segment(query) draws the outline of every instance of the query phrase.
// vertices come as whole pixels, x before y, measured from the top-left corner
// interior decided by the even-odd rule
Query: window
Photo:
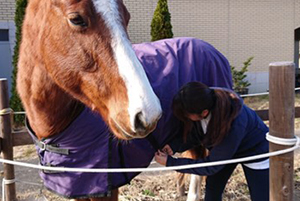
[[[9,31],[5,29],[0,29],[0,41],[9,41]]]

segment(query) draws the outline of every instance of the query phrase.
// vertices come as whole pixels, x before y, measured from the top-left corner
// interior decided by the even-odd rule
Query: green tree
[[[154,41],[167,38],[172,38],[173,36],[171,21],[171,16],[169,12],[167,0],[158,0],[157,6],[155,10],[153,18],[151,24],[151,41]]]
[[[252,84],[247,80],[246,79],[247,75],[246,72],[248,71],[248,67],[250,66],[252,61],[254,58],[255,57],[250,57],[243,63],[243,67],[239,70],[235,69],[237,68],[233,66],[231,66],[231,70],[233,83],[233,88],[237,93],[244,94],[248,93],[248,87]]]
[[[27,0],[16,0],[15,22],[16,30],[16,43],[14,48],[13,63],[13,64],[12,85],[10,103],[10,107],[15,111],[22,111],[24,110],[20,99],[16,89],[16,77],[18,69],[17,67],[19,55],[19,47],[21,42],[22,26],[25,13],[25,11],[27,4]],[[24,121],[24,116],[22,115],[14,115],[14,120],[16,124],[22,124]]]

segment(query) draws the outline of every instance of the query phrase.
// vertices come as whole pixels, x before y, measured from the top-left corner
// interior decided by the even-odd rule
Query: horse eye
[[[72,25],[77,26],[83,27],[87,27],[87,23],[85,21],[82,16],[77,13],[72,13],[67,17],[69,17],[69,21]]]

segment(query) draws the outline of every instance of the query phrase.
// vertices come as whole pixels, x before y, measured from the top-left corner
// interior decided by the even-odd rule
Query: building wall
[[[293,37],[294,29],[300,26],[300,0],[227,0],[169,0],[169,9],[171,13],[174,37],[187,36],[200,38],[212,44],[226,56],[232,65],[240,68],[245,60],[251,56],[255,56],[248,74],[248,78],[251,83],[250,92],[266,91],[268,88],[268,64],[275,61],[292,61],[294,57],[294,41]],[[131,15],[131,20],[129,26],[129,34],[133,43],[138,43],[150,41],[150,26],[154,11],[158,0],[123,0]],[[12,56],[15,40],[15,29],[14,22],[15,0],[0,0],[0,29],[8,29],[11,53]]]
[[[15,0],[0,0],[0,29],[5,29],[9,30],[9,39],[11,46],[11,50],[13,53],[13,49],[15,42],[15,25],[14,21],[15,5]]]
[[[3,21],[9,21],[14,20],[15,6],[15,0],[0,0],[0,20]]]
[[[268,90],[268,67],[269,63],[277,61],[293,61],[294,57],[294,30],[297,25],[300,25],[300,0],[231,0],[169,0],[168,2],[173,28],[174,37],[187,36],[200,38],[212,44],[226,56],[232,65],[240,69],[245,60],[251,56],[254,56],[254,60],[249,68],[248,79],[251,83],[250,92],[259,92]],[[150,26],[154,10],[156,6],[157,0],[123,0],[132,16],[129,28],[129,35],[134,44],[146,41],[150,41]]]
[[[296,28],[300,27],[300,0],[295,0],[295,28]]]
[[[8,30],[9,37],[9,41],[0,41],[0,78],[6,78],[8,79],[8,83],[9,91],[10,93],[11,86],[12,64],[12,59],[13,51],[15,43],[15,25],[14,21],[15,5],[15,0],[0,0],[0,29],[3,30]]]

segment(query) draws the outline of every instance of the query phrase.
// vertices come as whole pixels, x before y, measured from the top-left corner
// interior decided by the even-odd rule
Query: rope
[[[13,110],[10,108],[7,108],[0,110],[0,116],[2,116],[7,115],[13,113]]]
[[[16,182],[26,184],[33,185],[34,186],[43,187],[43,185],[41,184],[36,183],[32,182],[25,181],[17,180],[16,181]]]
[[[289,146],[295,145],[293,147],[281,150],[254,156],[247,157],[236,159],[227,160],[211,162],[207,162],[203,163],[186,165],[167,167],[145,168],[113,168],[103,169],[105,168],[99,169],[76,168],[54,167],[48,167],[27,163],[10,160],[0,158],[0,162],[9,164],[37,169],[44,170],[56,171],[71,172],[77,172],[100,173],[111,173],[134,172],[143,172],[164,171],[179,170],[196,168],[212,166],[222,165],[234,163],[238,163],[265,158],[278,155],[284,154],[295,150],[300,147],[300,138],[296,136],[290,139],[271,136],[268,132],[266,135],[266,139],[271,142],[277,144]],[[16,182],[16,179],[10,180],[3,179],[2,184],[2,200],[5,201],[5,185],[11,184]],[[29,182],[22,182],[25,183],[40,186],[42,185]]]
[[[272,143],[281,145],[290,146],[295,145],[297,143],[297,139],[296,137],[294,138],[289,139],[285,138],[281,138],[273,136],[268,133],[266,134],[266,138],[269,142],[273,142]],[[299,147],[299,144],[298,145]]]
[[[241,96],[239,97],[251,97],[256,96],[269,95],[269,92],[261,92],[263,93],[248,94],[239,95]],[[16,115],[24,115],[27,113],[23,111],[16,112],[11,111]],[[300,90],[300,87],[296,88],[295,87],[295,91],[296,91]],[[1,110],[0,112],[0,117],[1,115]],[[9,113],[11,113],[10,111]]]
[[[3,177],[2,184],[2,200],[5,201],[5,185],[7,185],[15,183],[17,181],[15,179],[7,180],[4,178]]]
[[[25,112],[21,112],[23,111],[19,112],[14,112],[14,115],[25,115],[27,113]]]
[[[115,168],[103,169],[105,168],[99,169],[76,168],[56,167],[49,167],[21,162],[10,160],[0,158],[0,162],[8,164],[26,167],[43,170],[57,171],[68,172],[75,172],[98,173],[111,173],[134,172],[143,172],[164,171],[179,170],[196,168],[212,166],[222,165],[234,163],[239,163],[279,155],[291,152],[295,150],[300,147],[300,138],[296,136],[291,139],[281,138],[272,136],[268,132],[266,135],[266,139],[271,142],[277,144],[289,146],[295,145],[293,147],[285,149],[264,154],[236,159],[227,160],[211,162],[207,162],[199,164],[194,164],[177,166],[167,167],[145,168]],[[16,182],[16,179],[10,180],[3,179],[2,184],[2,200],[5,201],[5,185],[11,184]],[[0,110],[0,116],[1,116],[13,113],[13,111],[11,108],[8,108]],[[254,96],[267,95],[270,93],[266,92],[265,93],[261,93],[241,95],[241,97],[247,97]],[[27,114],[24,112],[14,112],[14,114]],[[25,183],[34,185],[38,185],[38,184],[27,182],[22,182]],[[300,88],[296,88],[295,90],[300,90]]]
[[[201,163],[197,164],[193,164],[177,166],[165,167],[143,168],[106,168],[108,169],[102,168],[90,168],[92,169],[84,168],[79,168],[57,167],[50,167],[21,162],[4,159],[0,159],[0,162],[18,166],[28,167],[31,168],[43,170],[57,171],[68,172],[74,172],[97,173],[111,173],[134,172],[143,172],[166,171],[177,170],[190,169],[204,167],[222,165],[235,163],[239,163],[249,161],[260,159],[283,154],[296,150],[300,145],[300,138],[295,135],[296,141],[293,147],[281,150],[263,154],[242,158],[219,161]]]
[[[10,108],[6,108],[1,110],[0,111],[0,116],[1,116],[13,113],[15,115],[24,115],[27,113],[25,111],[15,112]]]
[[[3,178],[2,183],[2,201],[5,201],[6,200],[5,193],[6,192],[5,189],[5,185],[7,185],[12,184],[17,182],[31,185],[41,187],[43,187],[43,185],[41,184],[30,182],[13,179],[11,180],[7,180]],[[43,196],[44,196],[42,193],[42,192],[39,193]],[[45,199],[45,196],[44,199],[46,200],[48,199]]]
[[[262,93],[248,94],[243,94],[239,96],[241,97],[249,97],[258,96],[267,95],[270,93],[268,92],[262,92]]]
[[[251,97],[256,96],[269,95],[269,92],[262,92],[262,93],[249,94],[245,94],[239,96],[241,97]],[[296,91],[300,90],[300,87],[296,88],[295,87],[295,91]]]
[[[13,113],[15,115],[24,115],[27,113],[23,111],[19,112],[15,112],[10,108],[6,108],[1,110],[0,111],[0,116],[1,116]]]

